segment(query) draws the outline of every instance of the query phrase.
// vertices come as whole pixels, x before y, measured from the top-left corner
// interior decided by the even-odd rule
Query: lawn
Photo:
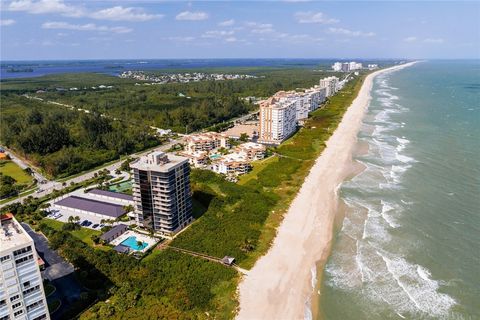
[[[29,175],[22,170],[17,164],[10,160],[3,160],[1,161],[0,162],[0,173],[7,175],[11,177],[16,180],[18,184],[24,184],[29,185],[32,181],[32,176]]]
[[[101,236],[102,232],[81,227],[83,228],[69,232],[74,236],[87,244],[92,247],[105,251],[110,250],[110,247],[101,245],[95,245],[91,238],[94,235]],[[41,222],[46,224],[50,227],[56,230],[61,230],[64,223],[54,220],[45,218]]]
[[[240,176],[239,179],[238,184],[243,185],[253,179],[257,179],[260,172],[267,167],[270,163],[278,161],[278,157],[274,156],[272,156],[265,159],[260,160],[252,162],[252,171],[246,174]]]

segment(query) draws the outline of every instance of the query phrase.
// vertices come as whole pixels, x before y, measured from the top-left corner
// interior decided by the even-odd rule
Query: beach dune
[[[278,229],[277,235],[270,249],[243,278],[239,286],[240,309],[237,318],[242,320],[267,319],[304,319],[309,312],[307,307],[314,287],[316,265],[322,268],[329,254],[333,233],[334,221],[338,206],[338,198],[337,191],[340,185],[349,174],[352,161],[352,153],[355,146],[358,132],[361,126],[362,120],[371,98],[370,93],[374,77],[382,73],[392,72],[413,64],[409,63],[377,71],[367,76],[358,94],[344,115],[338,127],[326,143],[326,147],[313,166]]]

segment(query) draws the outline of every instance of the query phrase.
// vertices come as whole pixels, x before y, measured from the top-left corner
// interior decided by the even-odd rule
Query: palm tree
[[[68,222],[71,223],[73,223],[75,221],[75,217],[73,216],[69,216],[68,218]]]
[[[124,211],[127,213],[133,211],[134,209],[132,205],[125,205],[127,206],[123,206]]]
[[[142,248],[143,248],[144,244],[143,242],[139,240],[138,242],[137,240],[137,247]]]

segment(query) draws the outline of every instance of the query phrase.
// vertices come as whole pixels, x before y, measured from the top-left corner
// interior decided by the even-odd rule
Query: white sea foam
[[[389,86],[388,77],[379,77],[377,84],[382,88],[374,92],[380,96],[377,100],[380,104],[370,109],[372,114],[367,123],[374,128],[370,136],[367,131],[362,138],[370,145],[368,155],[362,156],[360,162],[366,166],[365,170],[354,178],[342,185],[342,193],[349,194],[344,200],[351,209],[345,219],[337,243],[341,250],[335,251],[326,267],[326,284],[345,291],[351,292],[359,299],[368,301],[368,306],[377,305],[381,308],[389,308],[401,318],[421,318],[427,316],[437,318],[445,318],[449,316],[451,307],[456,303],[454,299],[438,290],[444,284],[439,280],[435,280],[428,269],[411,261],[395,252],[393,242],[396,236],[390,230],[402,228],[402,214],[413,202],[393,196],[401,186],[403,177],[417,161],[409,154],[404,153],[411,142],[404,136],[397,136],[396,130],[405,126],[405,122],[396,121],[396,113],[409,111],[406,107],[399,105],[398,97],[390,92],[394,88]],[[364,212],[365,208],[367,212],[366,218]]]
[[[438,281],[431,279],[431,273],[423,267],[409,262],[405,259],[401,257],[396,257],[390,258],[379,252],[377,252],[385,262],[388,271],[399,286],[411,302],[411,308],[413,305],[416,309],[404,310],[400,310],[400,312],[404,311],[413,312],[416,310],[426,313],[432,316],[443,316],[447,315],[452,306],[456,303],[454,299],[447,295],[436,291],[440,286]]]
[[[400,227],[400,225],[393,216],[392,210],[393,212],[394,210],[397,214],[402,211],[402,208],[396,204],[381,200],[382,208],[381,213],[380,213],[383,219],[388,223],[391,228],[396,228]]]
[[[398,160],[403,163],[407,163],[418,162],[413,158],[405,155],[397,154],[397,157],[396,155],[397,160]]]
[[[313,266],[311,269],[311,278],[312,276],[311,281],[312,289],[315,289],[317,281],[317,273],[316,266]]]

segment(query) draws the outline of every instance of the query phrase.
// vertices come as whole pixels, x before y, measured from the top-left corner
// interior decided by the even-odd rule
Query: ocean
[[[340,194],[347,207],[343,223],[337,233],[331,254],[322,277],[320,305],[324,318],[341,320],[356,319],[480,319],[480,61],[426,61],[396,72],[380,75],[375,79],[372,91],[372,100],[358,135],[359,150],[365,150],[354,158],[365,166],[365,170],[341,185]]]

